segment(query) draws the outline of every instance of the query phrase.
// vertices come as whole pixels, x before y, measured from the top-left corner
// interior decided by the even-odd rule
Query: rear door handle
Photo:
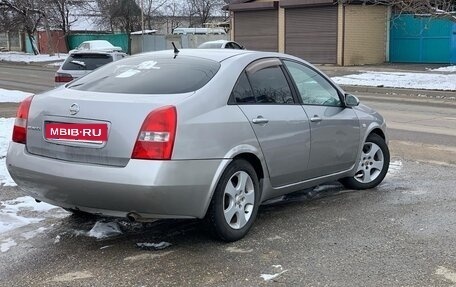
[[[265,124],[269,122],[269,120],[262,117],[263,116],[259,116],[256,118],[252,119],[252,122],[255,124]]]
[[[321,119],[318,115],[313,115],[315,116],[311,117],[310,121],[313,122],[321,122],[322,121],[322,117]]]

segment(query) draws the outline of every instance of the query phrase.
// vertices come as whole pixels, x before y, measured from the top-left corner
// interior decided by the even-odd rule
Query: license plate
[[[82,142],[106,142],[108,138],[108,128],[107,124],[98,124],[92,123],[84,124],[56,123],[47,123],[45,126],[45,138],[48,140],[58,140]]]

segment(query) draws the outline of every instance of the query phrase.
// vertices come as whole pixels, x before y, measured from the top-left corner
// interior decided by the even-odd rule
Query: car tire
[[[390,157],[389,149],[384,139],[376,134],[370,134],[363,145],[363,148],[360,159],[357,164],[357,169],[354,176],[341,179],[340,181],[346,188],[360,190],[373,188],[380,184],[386,175],[389,167]]]
[[[245,160],[241,159],[237,159],[228,165],[221,177],[214,192],[206,217],[212,232],[215,236],[224,241],[229,242],[237,241],[245,236],[252,226],[257,214],[260,202],[261,195],[259,181],[257,174],[251,164]]]

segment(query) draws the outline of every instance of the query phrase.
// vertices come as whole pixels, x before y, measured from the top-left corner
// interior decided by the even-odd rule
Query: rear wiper
[[[84,68],[86,68],[86,64],[84,62],[75,60],[71,60],[73,61],[70,61],[70,63],[78,65]]]

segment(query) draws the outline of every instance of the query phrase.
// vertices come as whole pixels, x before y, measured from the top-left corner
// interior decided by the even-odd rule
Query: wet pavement
[[[363,191],[344,190],[339,184],[335,183],[295,193],[263,205],[253,228],[244,240],[228,244],[217,241],[208,234],[203,223],[195,220],[165,220],[142,224],[105,218],[70,216],[59,208],[34,215],[46,217],[44,221],[26,226],[0,236],[0,240],[13,239],[17,245],[0,254],[0,286],[254,286],[265,285],[288,286],[451,286],[456,284],[456,190],[454,175],[455,166],[436,165],[393,158],[390,172],[384,182],[376,189]],[[122,233],[112,233],[110,237],[98,239],[88,235],[97,221],[110,222],[117,226]],[[139,248],[136,243],[156,243],[167,242],[172,245],[161,250]],[[26,238],[24,234],[42,227],[41,231]]]
[[[118,219],[71,215],[64,210],[28,200],[16,187],[0,186],[0,230],[7,230],[1,223],[15,224],[14,228],[0,233],[0,286],[256,286],[456,286],[456,156],[455,111],[454,103],[436,99],[380,94],[361,94],[361,100],[384,114],[389,125],[392,162],[388,176],[378,188],[364,191],[346,190],[336,182],[296,193],[270,201],[261,207],[253,228],[244,240],[229,244],[218,241],[211,237],[202,221],[194,220],[164,220],[143,224]],[[0,114],[7,117],[13,116],[16,104],[0,104]]]

